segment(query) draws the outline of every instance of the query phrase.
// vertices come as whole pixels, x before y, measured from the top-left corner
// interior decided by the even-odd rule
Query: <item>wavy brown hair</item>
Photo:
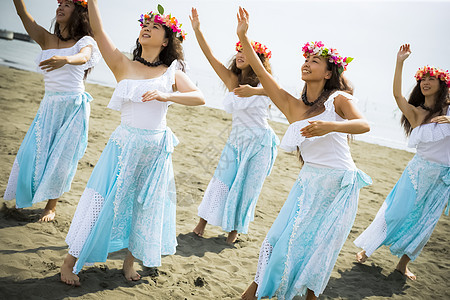
[[[439,79],[439,89],[435,97],[435,103],[430,109],[422,124],[428,123],[433,116],[445,114],[444,107],[449,104],[449,90],[445,82]],[[419,80],[416,85],[413,89],[408,100],[408,103],[416,107],[424,105],[425,101],[425,97],[422,93],[420,87],[421,80]],[[413,128],[407,119],[404,114],[402,114],[401,121],[401,125],[403,126],[406,136],[410,135]]]
[[[238,78],[238,81],[239,85],[245,85],[247,84],[251,86],[256,87],[260,82],[256,74],[250,66],[248,67],[250,68],[248,73],[245,79],[242,75],[242,70],[236,67],[236,56],[235,54],[231,60],[230,60],[228,69],[234,73]],[[269,60],[263,54],[257,53],[257,54],[263,65],[266,70],[271,74],[272,74],[271,70],[271,66]]]
[[[172,30],[166,26],[162,26],[165,31],[165,36],[168,40],[168,44],[162,50],[159,55],[159,58],[168,68],[174,60],[178,60],[180,62],[183,72],[185,72],[184,54],[182,44],[180,40]],[[139,38],[137,38],[135,48],[133,51],[133,60],[142,55],[142,46],[139,41]]]

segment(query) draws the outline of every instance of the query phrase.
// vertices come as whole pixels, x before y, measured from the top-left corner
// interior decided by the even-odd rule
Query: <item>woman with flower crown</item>
[[[140,259],[145,267],[161,266],[161,255],[170,255],[175,253],[177,243],[175,227],[176,217],[176,195],[171,153],[179,142],[166,123],[166,115],[170,103],[178,103],[184,105],[204,105],[203,95],[184,73],[183,54],[181,43],[186,36],[176,18],[169,15],[164,15],[164,10],[159,4],[158,11],[141,15],[141,29],[131,61],[116,48],[103,29],[97,1],[90,0],[89,14],[92,27],[101,52],[118,83],[107,108],[121,111],[121,123],[112,134],[93,172],[81,197],[66,239],[69,251],[61,268],[61,280],[70,285],[80,285],[77,274],[85,264],[106,261],[108,253],[125,248],[129,249],[122,267],[126,280],[140,280],[140,275],[134,270],[134,258]]]
[[[335,49],[325,47],[322,42],[308,43],[302,48],[305,58],[302,68],[302,78],[305,82],[301,99],[297,99],[281,88],[274,79],[263,67],[252,49],[247,35],[249,15],[245,9],[239,8],[237,32],[247,58],[250,64],[260,80],[266,92],[288,120],[290,125],[279,146],[288,151],[298,150],[304,162],[298,178],[278,216],[269,231],[261,246],[255,279],[242,295],[242,299],[250,299],[275,296],[279,299],[291,299],[297,295],[307,294],[306,299],[315,299],[324,291],[339,253],[350,231],[356,215],[359,189],[371,183],[371,178],[356,168],[352,159],[347,141],[347,134],[359,134],[369,131],[369,125],[354,104],[356,100],[342,73],[352,58],[342,58]]]
[[[417,83],[407,102],[402,93],[402,71],[404,62],[411,53],[409,44],[403,44],[398,52],[393,85],[393,92],[397,105],[403,114],[401,120],[406,134],[409,138],[409,147],[416,147],[417,153],[408,164],[401,177],[385,200],[372,223],[355,241],[355,245],[363,249],[356,256],[358,262],[363,263],[377,249],[383,245],[389,246],[392,254],[401,258],[395,269],[414,281],[417,277],[408,269],[407,264],[416,259],[428,241],[446,205],[445,215],[448,215],[450,200],[450,101],[449,95],[450,79],[450,72],[437,68],[426,66],[418,70],[415,76]]]
[[[236,45],[236,54],[227,68],[214,56],[201,31],[199,17],[196,9],[192,7],[191,23],[200,47],[216,73],[225,85],[229,92],[226,96],[223,103],[226,111],[232,114],[232,129],[214,174],[207,188],[203,199],[198,209],[199,222],[193,231],[199,236],[203,236],[207,223],[217,226],[228,232],[227,242],[231,244],[236,241],[238,233],[248,233],[249,223],[253,220],[255,207],[265,179],[270,173],[277,154],[278,138],[268,123],[269,111],[271,101],[266,95],[264,89],[260,86],[258,78],[250,66],[239,42]],[[251,43],[265,69],[270,73],[270,65],[269,61],[271,54],[267,47],[257,42]]]
[[[21,145],[14,162],[4,196],[5,200],[16,199],[16,208],[29,207],[41,201],[48,200],[45,208],[41,216],[40,221],[48,222],[54,220],[57,201],[64,193],[70,190],[70,186],[75,174],[78,162],[84,154],[88,139],[88,123],[90,111],[90,102],[93,98],[85,91],[84,80],[89,70],[96,65],[100,58],[96,43],[93,38],[88,18],[87,2],[80,0],[58,0],[58,7],[56,11],[54,33],[49,32],[35,22],[33,18],[27,11],[23,0],[13,0],[16,10],[26,30],[32,39],[38,43],[42,51],[37,59],[40,69],[43,73],[45,85],[45,93],[36,116],[31,125]]]

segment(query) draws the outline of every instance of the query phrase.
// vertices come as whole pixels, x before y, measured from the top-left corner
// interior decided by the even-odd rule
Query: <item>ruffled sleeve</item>
[[[128,81],[126,79],[121,81],[117,84],[115,91],[114,89],[114,91],[109,103],[107,107],[108,108],[113,109],[111,110],[121,111],[122,105],[122,104],[127,98],[131,98],[131,94],[130,94],[128,89],[127,86]]]
[[[335,98],[339,95],[343,96],[348,99],[354,101],[352,102],[357,103],[358,101],[358,99],[352,95],[343,91],[336,91],[324,102],[325,110],[329,112],[332,111],[334,112],[335,110],[334,102]]]
[[[101,54],[98,48],[96,41],[90,36],[84,36],[84,37],[80,39],[77,43],[77,54],[83,48],[90,45],[92,46],[92,51],[90,59],[84,64],[80,66],[85,70],[93,67],[99,62],[101,58]]]
[[[426,143],[439,141],[445,138],[450,136],[450,124],[446,123],[444,124],[432,123],[424,124],[417,127],[412,130],[408,143],[408,147],[415,148],[420,143]],[[450,116],[450,106],[447,111],[447,116]]]

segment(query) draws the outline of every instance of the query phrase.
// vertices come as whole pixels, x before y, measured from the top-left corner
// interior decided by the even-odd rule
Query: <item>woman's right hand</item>
[[[240,38],[246,35],[249,25],[249,14],[244,8],[240,7],[237,15],[238,24],[237,29],[237,34]]]
[[[410,45],[411,44],[405,44],[400,47],[400,48],[397,55],[397,61],[402,62],[406,60],[409,56],[411,54]]]
[[[189,16],[193,30],[196,31],[200,29],[200,23],[197,10],[196,8],[192,7],[191,11],[191,15]]]

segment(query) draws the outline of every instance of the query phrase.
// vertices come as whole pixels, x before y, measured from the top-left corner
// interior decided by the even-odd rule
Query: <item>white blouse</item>
[[[155,100],[142,102],[142,95],[148,91],[157,90],[166,93],[172,93],[175,82],[175,72],[180,66],[177,60],[174,60],[164,74],[155,78],[138,80],[130,79],[125,79],[119,82],[107,107],[114,110],[121,111],[121,123],[127,126],[144,129],[159,130],[163,130],[167,127],[166,119],[167,109],[172,102],[162,102]]]
[[[269,116],[269,108],[271,101],[269,97],[261,95],[256,95],[249,97],[240,97],[234,94],[234,92],[229,92],[226,96],[223,101],[224,107],[227,112],[232,114],[232,126],[243,126],[253,128],[269,128],[268,120]]]
[[[62,92],[67,91],[84,92],[85,89],[84,84],[84,75],[86,70],[95,66],[101,58],[100,52],[94,39],[89,36],[85,36],[77,41],[75,45],[68,48],[43,50],[37,58],[36,61],[37,64],[54,56],[70,56],[79,53],[81,49],[89,45],[92,45],[92,53],[89,61],[81,65],[75,65],[67,64],[60,68],[52,71],[44,71],[38,67],[38,71],[44,74],[45,90],[48,91],[53,91]]]
[[[288,128],[281,142],[280,147],[287,151],[294,151],[299,149],[305,163],[311,164],[320,167],[324,167],[336,169],[347,169],[357,170],[351,155],[346,133],[332,132],[325,135],[308,138],[301,135],[300,129],[309,125],[309,121],[315,120],[328,121],[346,121],[335,112],[334,100],[339,94],[356,102],[356,98],[349,94],[341,91],[337,91],[328,98],[325,103],[325,111],[319,115],[292,123]]]
[[[448,166],[450,166],[450,124],[448,123],[441,124],[435,123],[428,123],[415,127],[411,132],[408,145],[410,147],[416,147],[418,155],[427,160]],[[447,110],[447,116],[450,116],[450,105]]]

